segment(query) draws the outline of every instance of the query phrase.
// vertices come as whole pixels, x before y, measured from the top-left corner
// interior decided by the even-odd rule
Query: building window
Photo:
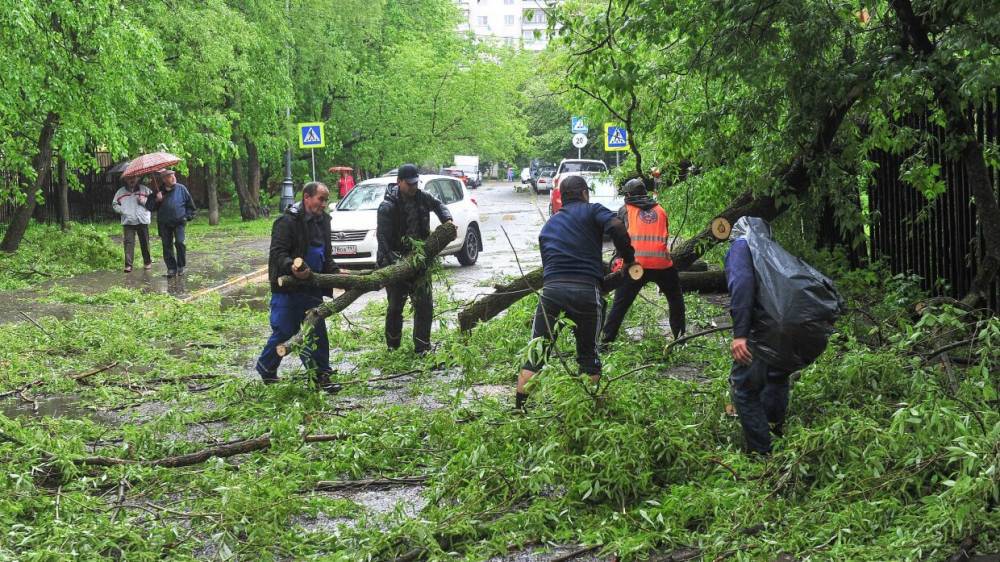
[[[531,10],[526,10],[524,13],[524,18],[525,23],[532,23],[539,24],[546,23],[547,21],[546,13],[540,9],[533,9]]]
[[[488,16],[477,16],[477,24],[480,26],[488,26]]]
[[[506,25],[514,25],[515,23],[515,16],[513,15],[505,15],[504,17],[504,21]]]

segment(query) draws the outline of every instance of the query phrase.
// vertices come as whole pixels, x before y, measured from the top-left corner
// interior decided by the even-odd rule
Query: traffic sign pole
[[[316,181],[315,157],[315,149],[311,149],[312,172],[312,181]]]

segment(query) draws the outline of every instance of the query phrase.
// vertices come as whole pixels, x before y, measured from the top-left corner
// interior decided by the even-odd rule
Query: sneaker
[[[262,374],[261,379],[262,383],[266,385],[271,385],[276,384],[279,380],[277,376],[263,376]]]
[[[143,269],[146,270],[148,270],[147,271],[152,269],[152,263],[145,263]]]
[[[126,273],[130,273],[132,272],[132,268],[131,266],[127,266],[124,268],[124,272]]]
[[[166,275],[167,278],[171,278],[176,277],[177,273],[177,271],[175,270],[168,270],[167,274]]]
[[[183,267],[178,267],[177,271],[177,275],[183,275],[185,272],[185,268]]]

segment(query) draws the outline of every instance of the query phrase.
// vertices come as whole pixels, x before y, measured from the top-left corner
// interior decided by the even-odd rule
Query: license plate
[[[338,245],[333,248],[335,255],[342,255],[357,254],[357,245]]]

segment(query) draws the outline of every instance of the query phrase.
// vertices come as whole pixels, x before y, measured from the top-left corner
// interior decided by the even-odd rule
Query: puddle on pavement
[[[507,555],[490,558],[488,562],[548,562],[556,560],[566,560],[571,559],[575,562],[603,562],[614,558],[596,556],[594,552],[582,553],[578,556],[572,556],[572,554],[582,549],[578,547],[553,546],[555,547],[539,548],[512,553]]]
[[[18,398],[3,400],[0,404],[0,411],[5,416],[11,418],[21,417],[28,418],[39,418],[46,417],[72,419],[87,419],[99,423],[111,423],[116,421],[115,415],[89,408],[81,402],[81,398],[73,394],[57,394],[53,395],[33,397],[35,402],[29,402]]]
[[[269,285],[261,283],[253,283],[245,286],[235,291],[223,295],[220,301],[220,309],[224,311],[232,308],[241,307],[245,307],[255,311],[269,311],[270,289]]]

